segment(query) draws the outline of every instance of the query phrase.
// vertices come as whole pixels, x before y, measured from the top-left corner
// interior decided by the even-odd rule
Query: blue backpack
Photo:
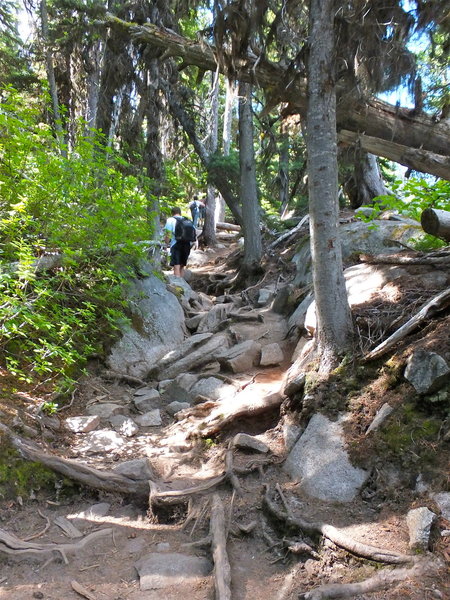
[[[178,241],[195,242],[197,237],[196,234],[196,230],[192,221],[185,217],[179,216],[175,216],[176,221],[175,230],[175,239]]]

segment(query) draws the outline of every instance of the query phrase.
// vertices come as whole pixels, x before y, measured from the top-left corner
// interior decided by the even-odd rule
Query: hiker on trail
[[[204,209],[204,204],[199,199],[197,195],[195,195],[193,201],[189,204],[190,212],[191,210],[192,220],[194,224],[195,225],[193,226],[197,228],[199,221],[202,215],[202,209]]]
[[[196,239],[195,229],[192,222],[188,219],[181,216],[181,209],[175,206],[172,210],[172,216],[168,218],[164,227],[165,237],[165,242],[170,244],[170,264],[173,268],[174,276],[183,277],[185,268],[191,249],[191,245]]]

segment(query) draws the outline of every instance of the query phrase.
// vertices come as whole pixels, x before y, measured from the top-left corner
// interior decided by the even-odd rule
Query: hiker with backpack
[[[197,195],[195,195],[193,201],[189,205],[189,207],[194,225],[197,229],[197,227],[201,218],[202,220],[205,207],[204,202],[200,201]]]
[[[174,272],[174,276],[183,277],[186,264],[191,250],[191,246],[196,240],[196,231],[193,222],[185,217],[181,216],[181,211],[179,207],[174,207],[171,212],[172,216],[168,218],[164,227],[165,237],[165,242],[170,244],[170,264],[173,268]]]

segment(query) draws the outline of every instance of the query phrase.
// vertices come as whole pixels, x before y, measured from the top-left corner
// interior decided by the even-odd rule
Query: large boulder
[[[344,416],[334,423],[322,414],[316,414],[311,419],[306,429],[291,451],[286,460],[283,468],[291,478],[300,482],[299,489],[312,497],[327,501],[344,503],[352,501],[368,477],[368,473],[364,470],[353,466],[349,460],[345,445],[343,426]]]
[[[174,347],[181,343],[185,336],[184,312],[176,296],[168,290],[165,283],[159,278],[154,275],[150,276],[140,280],[134,280],[130,285],[128,291],[128,304],[131,315],[130,324],[122,326],[122,337],[113,347],[107,361],[110,368],[119,372],[142,378],[146,377],[152,365],[167,353],[169,349]]]
[[[411,238],[423,236],[423,231],[419,223],[408,219],[400,220],[375,220],[370,223],[359,221],[347,223],[340,226],[339,231],[342,248],[342,254],[344,262],[348,262],[352,256],[363,253],[372,254],[383,254],[395,252],[402,248]],[[311,257],[309,237],[302,239],[302,246],[292,260],[296,266],[296,276],[293,282],[298,287],[306,286],[312,282]]]

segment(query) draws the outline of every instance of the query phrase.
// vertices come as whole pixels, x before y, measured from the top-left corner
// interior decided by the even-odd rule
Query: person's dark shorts
[[[171,248],[171,255],[170,266],[180,265],[185,267],[190,253],[191,246],[190,242],[181,241],[177,241]]]

